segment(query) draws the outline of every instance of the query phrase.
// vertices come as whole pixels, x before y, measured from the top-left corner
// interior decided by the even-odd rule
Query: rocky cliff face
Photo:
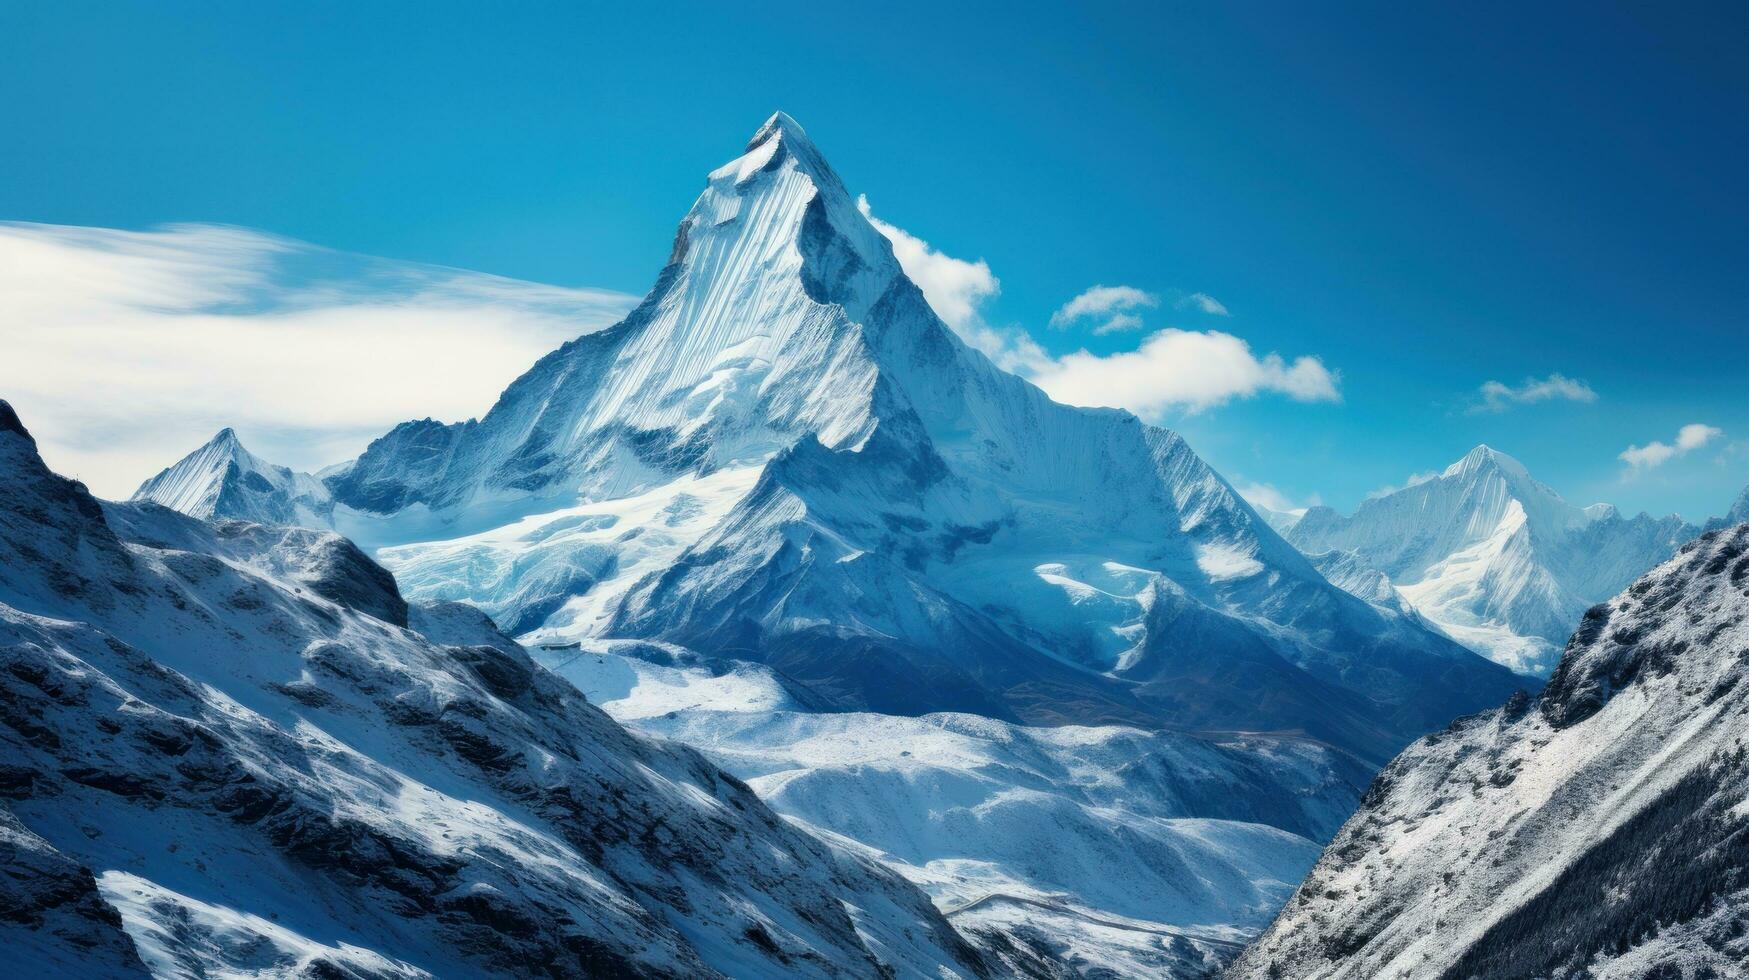
[[[1749,524],[1710,532],[1610,600],[1587,611],[1540,698],[1516,696],[1499,709],[1461,719],[1448,730],[1417,742],[1386,768],[1285,910],[1231,970],[1234,977],[1724,977],[1749,971],[1749,774],[1744,767],[1749,711]]]

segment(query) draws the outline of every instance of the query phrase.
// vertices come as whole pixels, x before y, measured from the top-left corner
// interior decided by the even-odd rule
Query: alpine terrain
[[[790,825],[743,785],[686,748],[629,734],[464,606],[408,606],[388,574],[333,532],[195,520],[153,504],[104,504],[45,468],[17,415],[0,401],[0,841],[0,929],[9,976],[716,976],[1005,976],[1014,968],[969,946],[918,890],[875,862]]]
[[[1345,554],[1311,561],[1285,541],[1176,435],[1122,412],[1062,406],[969,347],[941,322],[801,127],[777,113],[735,159],[711,173],[652,291],[621,324],[576,338],[537,362],[477,421],[408,421],[378,439],[359,457],[311,477],[260,462],[226,433],[141,488],[138,496],[196,516],[335,529],[370,552],[413,603],[467,603],[527,646],[538,678],[572,685],[619,723],[694,747],[840,861],[854,855],[920,887],[955,931],[906,961],[1123,976],[1206,976],[1267,924],[1358,799],[1370,773],[1416,736],[1509,695],[1517,678],[1426,625],[1377,571]],[[890,899],[882,915],[889,928],[914,928]]]
[[[1379,763],[1418,734],[1510,693],[1514,677],[1387,604],[1372,604],[1334,586],[1278,535],[1176,435],[1120,411],[1064,407],[964,344],[937,318],[801,127],[780,112],[760,128],[742,155],[710,174],[650,295],[619,325],[566,343],[513,383],[483,418],[462,423],[407,422],[375,441],[360,458],[324,473],[334,527],[373,550],[412,597],[469,601],[530,642],[555,647],[595,638],[644,639],[770,666],[824,707],[907,715],[956,710],[1021,723],[1301,731]],[[223,488],[196,492],[167,475],[178,499],[227,498]],[[222,472],[210,462],[185,461],[169,471]]]
[[[1620,590],[1701,531],[1673,515],[1659,519],[1643,513],[1628,519],[1607,503],[1577,508],[1533,478],[1517,459],[1480,445],[1436,477],[1364,503],[1347,518],[1328,507],[1314,507],[1285,525],[1287,538],[1314,558],[1327,552],[1347,552],[1363,566],[1382,572],[1416,611],[1459,642],[1520,673],[1543,678],[1553,669],[1563,643],[1587,608]]]
[[[1280,916],[1231,970],[1231,977],[1723,978],[1749,973],[1749,770],[1745,769],[1749,703],[1749,523],[1707,533],[1617,596],[1587,611],[1540,698],[1517,696],[1495,710],[1467,717],[1416,743],[1386,768]]]

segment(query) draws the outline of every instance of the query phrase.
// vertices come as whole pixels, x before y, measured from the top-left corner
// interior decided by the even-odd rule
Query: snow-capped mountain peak
[[[781,112],[765,122],[741,154],[715,170],[679,226],[671,258],[643,303],[620,324],[565,344],[515,381],[477,423],[407,422],[327,478],[341,530],[375,547],[413,595],[472,600],[540,643],[611,637],[653,639],[771,662],[841,706],[901,711],[967,710],[1016,719],[1162,722],[1254,728],[1330,727],[1366,756],[1511,679],[1408,618],[1333,588],[1176,435],[1122,412],[1065,407],[963,343],[938,317],[803,128]],[[1353,686],[1342,693],[1261,701],[1295,708],[1239,718],[1185,692],[1249,668],[1260,657],[1273,684]],[[1196,657],[1169,652],[1194,643]]]
[[[232,428],[225,427],[201,447],[141,485],[132,500],[149,501],[201,519],[239,519],[258,523],[328,527],[333,504],[327,489],[316,478],[268,462],[247,451]]]
[[[1576,507],[1533,477],[1518,459],[1481,444],[1435,477],[1364,503],[1348,518],[1327,507],[1313,508],[1286,533],[1291,541],[1311,555],[1331,550],[1353,552],[1358,560],[1383,572],[1420,613],[1463,643],[1520,672],[1544,676],[1553,667],[1561,643],[1585,608],[1617,590],[1698,532],[1678,518],[1656,519],[1644,514],[1625,519],[1609,504]]]

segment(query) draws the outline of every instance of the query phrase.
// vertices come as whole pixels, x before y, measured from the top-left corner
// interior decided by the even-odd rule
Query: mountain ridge
[[[715,170],[679,228],[670,260],[643,301],[620,325],[567,342],[511,385],[483,418],[461,424],[405,423],[325,479],[338,503],[335,526],[366,543],[418,594],[480,602],[541,643],[613,635],[752,651],[847,707],[868,707],[891,690],[913,692],[907,711],[968,710],[1021,719],[1169,721],[1190,707],[1167,683],[1259,683],[1263,709],[1212,720],[1321,731],[1374,758],[1447,714],[1512,688],[1511,678],[1390,607],[1375,607],[1329,585],[1306,559],[1273,532],[1177,435],[1117,410],[1064,407],[967,346],[937,317],[801,127],[779,113],[760,128],[742,155]],[[1206,647],[1190,658],[1173,653],[1171,632],[1149,632],[1150,608],[1196,610]],[[630,527],[614,500],[659,502],[658,521]],[[699,510],[698,484],[715,486],[707,518],[676,518]],[[1296,706],[1294,687],[1334,693]]]

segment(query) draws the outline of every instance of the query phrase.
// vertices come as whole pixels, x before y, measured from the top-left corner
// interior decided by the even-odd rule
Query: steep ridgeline
[[[1624,518],[1611,506],[1574,507],[1532,477],[1516,459],[1481,445],[1433,479],[1363,503],[1353,516],[1344,517],[1327,507],[1312,507],[1285,532],[1290,541],[1307,553],[1352,552],[1359,561],[1384,573],[1417,611],[1459,641],[1517,672],[1540,677],[1552,671],[1562,644],[1587,608],[1620,590],[1700,531],[1676,516]]]
[[[1749,710],[1749,524],[1707,533],[1610,601],[1588,610],[1539,700],[1517,696],[1500,709],[1465,718],[1412,746],[1387,768],[1276,921],[1230,972],[1239,978],[1546,978],[1735,977],[1749,973],[1749,773],[1745,765]]]
[[[49,473],[11,408],[0,401],[0,849],[0,953],[10,976],[740,976],[1008,976],[1025,963],[1014,949],[1005,963],[972,949],[915,887],[869,860],[828,844],[775,815],[747,787],[688,749],[630,734],[503,638],[479,612],[458,605],[406,606],[386,573],[335,533],[195,520],[150,503],[99,504],[78,484]]]
[[[267,462],[245,450],[232,429],[225,428],[206,444],[142,484],[131,499],[155,503],[202,520],[228,518],[267,524],[325,528],[331,526],[333,503],[325,486],[315,477]]]
[[[671,259],[645,301],[620,325],[568,342],[511,385],[483,419],[460,424],[405,423],[327,477],[339,529],[375,550],[411,595],[475,602],[517,634],[552,643],[595,637],[655,638],[719,656],[767,662],[832,706],[908,715],[950,709],[1033,723],[1117,721],[1214,729],[1303,730],[1380,762],[1413,736],[1506,695],[1512,676],[1402,614],[1338,590],[1274,532],[1176,435],[1122,412],[1064,407],[963,344],[937,317],[802,129],[780,113],[759,129],[743,155],[715,171],[677,234]]]
[[[1714,530],[1732,526],[1749,521],[1749,487],[1745,487],[1741,494],[1736,498],[1732,506],[1723,517],[1709,519],[1706,525],[1706,530]]]

